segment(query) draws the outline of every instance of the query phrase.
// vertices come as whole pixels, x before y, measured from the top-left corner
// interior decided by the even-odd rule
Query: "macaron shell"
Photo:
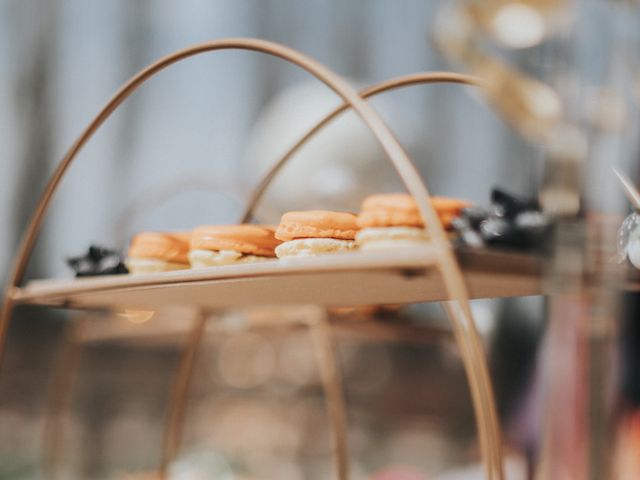
[[[330,238],[348,240],[353,240],[358,229],[356,215],[346,212],[337,212],[314,210],[316,211],[288,212],[283,215],[275,235],[279,239],[285,241],[304,238]]]
[[[417,210],[417,204],[413,196],[403,193],[395,193],[391,194],[377,194],[366,197],[362,203],[361,207],[362,211],[383,209],[404,210],[408,210],[410,211]]]
[[[377,210],[363,211],[358,217],[357,222],[358,228],[397,226],[420,227],[425,226],[419,213],[420,212],[401,211],[397,211],[385,209],[379,209]]]
[[[393,226],[404,226],[423,227],[424,223],[417,204],[413,196],[406,194],[381,194],[368,197],[362,202],[362,211],[357,219],[359,228]],[[470,203],[463,200],[446,197],[431,197],[430,202],[440,219],[445,229],[449,229],[453,219],[459,215],[462,209],[468,207]]]
[[[194,229],[191,235],[191,250],[209,250],[213,251],[230,250],[246,254],[252,254],[262,256],[275,257],[274,248],[281,243],[275,238],[273,229],[267,227],[255,225],[219,225],[217,226],[202,226]]]
[[[436,196],[431,198],[431,203],[433,207],[439,214],[444,213],[459,214],[461,210],[468,207],[472,205],[472,203],[465,200],[447,197],[440,197]]]
[[[397,193],[393,194],[380,194],[369,196],[363,201],[361,211],[376,210],[397,210],[411,212],[419,212],[417,203],[412,195],[403,193]],[[438,196],[429,197],[431,204],[438,213],[443,212],[458,212],[472,204],[464,200],[448,197]]]
[[[188,264],[189,238],[189,234],[183,232],[175,233],[149,232],[143,232],[134,236],[131,242],[128,253],[128,258],[140,258],[157,259],[180,264]]]

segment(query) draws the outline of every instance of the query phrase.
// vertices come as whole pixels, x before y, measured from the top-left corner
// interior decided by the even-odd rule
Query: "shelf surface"
[[[55,306],[83,309],[130,309],[157,310],[163,307],[186,305],[206,309],[217,309],[237,306],[314,304],[332,307],[423,302],[445,300],[447,296],[435,263],[436,253],[430,246],[395,251],[359,252],[222,266],[199,270],[188,270],[139,275],[123,275],[73,279],[37,280],[14,292],[14,298],[17,303]],[[466,281],[472,298],[502,297],[541,294],[539,259],[527,256],[486,251],[468,251],[457,254],[464,268]]]

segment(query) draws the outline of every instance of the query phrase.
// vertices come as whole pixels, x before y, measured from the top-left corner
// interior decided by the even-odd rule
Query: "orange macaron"
[[[429,233],[426,229],[418,205],[412,195],[400,193],[380,194],[369,196],[363,201],[361,211],[356,222],[360,228],[355,240],[358,246],[363,250],[395,249],[405,247],[412,247],[423,246],[429,243],[430,237]],[[453,219],[459,215],[462,209],[470,205],[466,201],[445,197],[431,197],[431,202],[444,228],[449,228]]]
[[[424,223],[416,201],[411,195],[400,193],[380,194],[369,196],[363,201],[361,211],[357,221],[359,228],[402,226],[424,228]],[[451,221],[459,215],[462,209],[471,205],[468,201],[446,197],[431,197],[431,203],[440,218],[444,228],[450,228]]]
[[[353,246],[353,241],[358,230],[357,216],[352,213],[320,210],[312,210],[308,211],[292,211],[284,214],[274,236],[284,242],[276,248],[276,255],[280,258],[298,256],[304,256],[350,250]]]
[[[189,259],[193,268],[221,265],[242,262],[259,261],[275,257],[274,249],[281,243],[275,236],[275,232],[273,228],[266,226],[244,224],[240,225],[222,225],[200,226],[191,232]]]
[[[353,240],[358,229],[356,215],[346,212],[341,212],[318,210],[312,210],[310,211],[294,211],[285,213],[282,217],[279,225],[276,231],[276,238],[286,241],[303,238],[329,238],[349,240]]]
[[[142,232],[134,236],[132,240],[128,251],[127,266],[131,273],[147,273],[163,271],[184,269],[189,267],[188,255],[189,251],[190,234],[183,232]]]

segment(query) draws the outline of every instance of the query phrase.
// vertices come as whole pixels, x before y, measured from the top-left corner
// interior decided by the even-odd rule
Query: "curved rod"
[[[304,144],[322,130],[341,114],[350,109],[350,105],[344,102],[323,118],[293,145],[286,152],[265,174],[254,188],[241,217],[241,223],[246,223],[252,220],[256,206],[262,199],[268,187],[272,181],[292,156],[296,154]],[[477,76],[441,71],[415,73],[390,79],[363,89],[358,93],[364,99],[389,91],[418,85],[434,83],[450,83],[477,86],[483,86],[481,79]]]
[[[185,342],[175,376],[167,409],[166,419],[164,427],[161,457],[159,469],[159,478],[163,480],[167,478],[169,466],[177,454],[179,449],[189,388],[196,362],[197,353],[203,337],[207,321],[204,313],[200,312],[194,322],[188,337]]]
[[[467,376],[473,401],[481,450],[486,461],[489,478],[495,478],[491,475],[492,470],[497,478],[502,478],[502,459],[500,430],[493,392],[481,340],[472,317],[466,313],[468,310],[444,303],[445,311],[452,321],[454,336],[458,345]],[[255,208],[273,180],[283,167],[304,144],[342,113],[351,107],[344,102],[323,118],[292,146],[286,152],[259,181],[250,198],[241,219],[242,224],[252,220]],[[391,79],[361,90],[360,95],[364,99],[395,89],[424,84],[446,82],[481,87],[485,86],[479,77],[451,72],[421,72]]]
[[[323,386],[326,408],[331,427],[332,448],[336,457],[334,466],[336,479],[349,479],[349,455],[347,433],[347,419],[343,383],[337,359],[337,351],[331,325],[328,320],[326,311],[316,307],[315,311],[309,313],[309,318],[306,323],[307,324]]]
[[[83,341],[89,324],[89,318],[84,316],[69,326],[69,330],[65,338],[66,348],[55,363],[52,382],[50,389],[51,391],[47,404],[47,412],[45,422],[43,438],[43,450],[44,470],[47,478],[52,479],[60,478],[59,471],[59,458],[63,448],[64,417],[70,407],[73,387],[78,376]]]
[[[460,302],[441,302],[447,315],[451,320],[455,341],[458,346],[471,392],[473,407],[476,420],[481,451],[486,463],[488,478],[503,478],[502,451],[500,428],[494,396],[481,338],[475,326],[473,318],[467,316],[460,306]]]

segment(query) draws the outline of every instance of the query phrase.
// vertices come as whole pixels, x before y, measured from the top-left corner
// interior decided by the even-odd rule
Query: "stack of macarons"
[[[293,211],[284,214],[274,236],[283,242],[275,248],[275,252],[278,258],[296,257],[350,251],[355,247],[354,240],[358,230],[357,221],[357,216],[352,213],[318,210],[310,211]]]
[[[409,194],[380,194],[369,196],[363,201],[360,213],[357,220],[359,230],[355,238],[358,247],[364,250],[387,248],[397,248],[403,246],[411,246],[429,241],[429,234],[425,227],[422,217],[415,199]],[[445,229],[450,229],[452,221],[470,204],[466,201],[444,197],[431,197],[431,203]]]
[[[232,264],[263,261],[275,258],[274,248],[280,243],[275,237],[273,228],[255,225],[223,225],[201,226],[188,233],[149,232],[136,235],[133,239],[128,253],[127,264],[130,273],[148,273],[191,268],[195,269]]]
[[[130,245],[127,258],[125,263],[130,273],[136,274],[141,273],[152,273],[186,269],[190,268],[188,257],[189,249],[190,234],[183,232],[175,233],[143,232],[134,236]]]
[[[242,225],[229,225],[201,226],[192,231],[190,245],[189,260],[192,268],[204,268],[213,266],[263,261],[271,259],[276,256],[274,251],[280,242],[276,239],[274,230],[270,227],[244,224]]]
[[[257,225],[223,225],[201,226],[188,233],[162,233],[154,232],[140,233],[133,238],[126,263],[130,273],[147,273],[192,268],[196,269],[242,263],[258,262],[276,258],[289,258],[348,252],[357,249],[368,250],[386,248],[400,248],[428,242],[429,236],[414,198],[407,194],[382,194],[368,197],[363,201],[360,214],[320,210],[286,212],[276,228]],[[433,197],[431,201],[444,227],[449,230],[452,221],[469,205],[466,201],[442,197]]]

